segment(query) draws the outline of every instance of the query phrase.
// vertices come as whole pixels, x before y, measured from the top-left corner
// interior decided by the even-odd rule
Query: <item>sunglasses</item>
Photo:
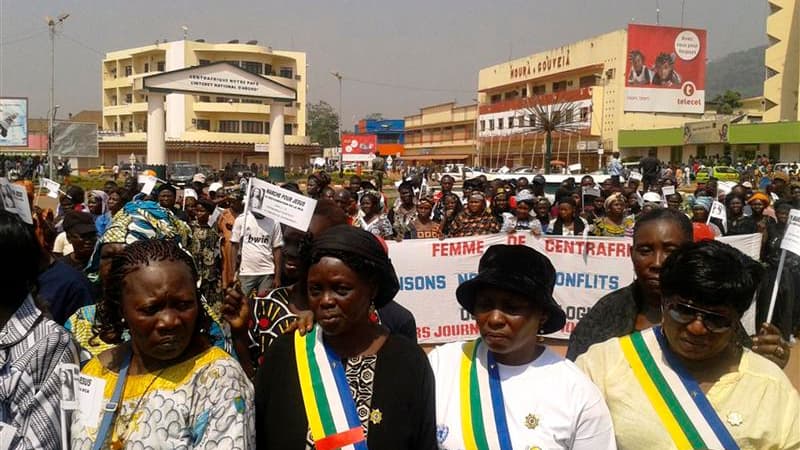
[[[734,320],[728,316],[702,309],[686,303],[678,302],[673,302],[666,305],[666,311],[670,318],[681,325],[686,325],[694,321],[699,319],[708,330],[713,333],[722,333],[727,331],[734,326]]]

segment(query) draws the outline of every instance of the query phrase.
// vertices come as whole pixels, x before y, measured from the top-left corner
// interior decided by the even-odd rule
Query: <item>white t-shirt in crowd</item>
[[[53,249],[53,253],[59,253],[65,256],[71,254],[73,251],[73,245],[67,240],[66,232],[62,232],[58,234],[54,242]]]
[[[510,366],[497,363],[498,367],[512,448],[525,450],[533,448],[550,449],[616,449],[615,437],[610,413],[597,387],[570,361],[564,359],[546,348],[537,359],[525,366]],[[459,380],[464,341],[439,346],[428,355],[436,380],[437,439],[441,450],[465,449],[461,424],[460,385]]]
[[[240,244],[241,260],[240,275],[269,275],[274,274],[275,270],[273,255],[273,249],[283,246],[282,232],[279,224],[273,220],[266,217],[258,219],[251,213],[247,213],[247,226],[245,231],[245,214],[240,214],[236,219],[232,229],[231,242],[238,243],[245,242]]]

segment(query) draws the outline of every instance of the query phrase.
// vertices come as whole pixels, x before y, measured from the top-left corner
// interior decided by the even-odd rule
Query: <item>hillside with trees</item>
[[[718,95],[723,95],[727,90],[739,92],[743,98],[763,95],[763,84],[765,71],[764,58],[766,46],[761,46],[746,50],[732,53],[714,61],[710,61],[707,65],[706,84],[706,99],[712,99]]]

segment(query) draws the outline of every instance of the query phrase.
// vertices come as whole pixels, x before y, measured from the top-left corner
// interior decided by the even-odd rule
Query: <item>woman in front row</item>
[[[221,349],[210,345],[206,330],[210,322],[200,303],[197,272],[191,256],[174,242],[165,240],[146,240],[131,244],[112,259],[109,279],[104,281],[106,307],[97,312],[105,323],[113,325],[104,336],[113,338],[117,345],[91,359],[81,372],[91,381],[86,401],[73,415],[71,449],[171,448],[201,449],[224,448],[250,448],[254,446],[253,388],[238,362]],[[123,335],[130,335],[130,342],[123,342]]]
[[[407,339],[390,334],[378,321],[374,311],[392,300],[399,289],[397,277],[385,250],[371,233],[346,225],[338,225],[325,231],[312,242],[307,281],[308,300],[317,325],[306,335],[284,335],[276,339],[268,350],[256,379],[256,412],[258,449],[290,450],[350,448],[390,450],[395,449],[436,450],[433,375],[422,350]]]
[[[662,319],[661,325],[591,346],[576,362],[600,388],[610,409],[620,449],[800,449],[800,397],[780,368],[763,357],[742,346],[737,336],[741,316],[749,308],[764,271],[758,263],[730,246],[716,241],[685,244],[670,254],[660,270]]]
[[[459,286],[456,293],[459,304],[475,317],[481,336],[475,341],[446,344],[432,351],[429,357],[436,379],[437,436],[441,450],[467,449],[616,449],[610,414],[599,391],[573,363],[562,358],[538,342],[538,335],[556,332],[564,326],[566,318],[564,312],[552,297],[556,271],[545,256],[526,246],[493,245],[489,248],[480,260],[477,276]]]

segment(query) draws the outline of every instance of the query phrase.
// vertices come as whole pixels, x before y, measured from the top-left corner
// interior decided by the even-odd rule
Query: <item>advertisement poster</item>
[[[342,159],[346,162],[361,162],[370,161],[377,150],[377,135],[371,134],[358,135],[350,134],[342,134]]]
[[[683,135],[684,144],[728,143],[728,138],[729,130],[731,122],[728,118],[718,120],[708,121],[688,122],[684,124]]]
[[[628,29],[627,63],[625,77],[625,111],[634,112],[703,113],[705,106],[705,80],[707,41],[705,30],[646,25],[638,25],[630,24]]]
[[[25,98],[0,98],[0,146],[17,146],[28,147],[28,100]]]

